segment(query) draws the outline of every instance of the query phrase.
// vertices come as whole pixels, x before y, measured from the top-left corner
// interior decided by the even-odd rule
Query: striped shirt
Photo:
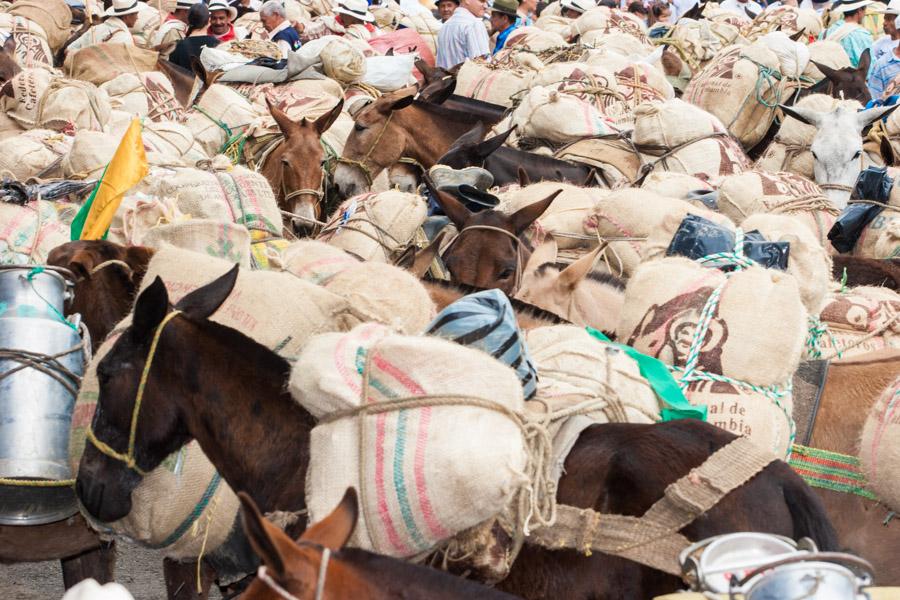
[[[900,60],[894,52],[892,52],[877,61],[872,68],[867,84],[872,98],[876,100],[881,99],[887,86],[896,77],[900,74]]]
[[[484,22],[463,7],[458,7],[453,14],[443,25],[438,35],[437,46],[437,66],[444,69],[448,69],[468,59],[490,55],[489,39]]]

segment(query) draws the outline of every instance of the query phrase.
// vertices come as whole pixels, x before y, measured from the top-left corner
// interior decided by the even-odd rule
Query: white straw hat
[[[113,0],[109,9],[105,12],[105,16],[122,16],[139,12],[138,0]]]
[[[198,4],[202,2],[202,0],[177,0],[176,7],[178,9],[190,9],[193,5]]]
[[[233,21],[238,17],[238,12],[236,8],[227,4],[224,0],[212,0],[209,4],[208,8],[209,12],[220,11],[227,11],[229,14],[229,21]]]
[[[367,0],[339,0],[335,12],[358,18],[366,22],[375,22],[375,17],[369,10],[369,6]]]
[[[881,14],[896,15],[900,15],[900,0],[891,0],[886,6],[880,6],[873,9],[873,13],[874,12]]]
[[[849,13],[870,5],[874,3],[874,0],[855,0],[857,1],[845,2],[841,1],[831,7],[831,11],[842,13]]]
[[[595,0],[561,0],[560,4],[564,8],[575,10],[583,14],[589,10],[596,8],[597,4]]]

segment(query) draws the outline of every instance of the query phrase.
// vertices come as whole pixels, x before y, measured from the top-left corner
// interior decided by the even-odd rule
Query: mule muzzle
[[[110,523],[126,517],[132,510],[131,493],[142,479],[138,474],[121,463],[111,460],[88,444],[81,460],[75,486],[76,495],[89,516],[103,523]]]

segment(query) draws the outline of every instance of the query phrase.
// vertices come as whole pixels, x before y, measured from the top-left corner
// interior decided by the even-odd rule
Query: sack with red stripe
[[[320,421],[312,433],[310,462],[306,484],[306,499],[311,524],[327,516],[349,487],[359,490],[361,514],[350,544],[394,557],[410,557],[431,550],[441,542],[500,513],[526,482],[527,450],[521,428],[508,411],[524,411],[523,390],[515,371],[483,352],[435,337],[397,335],[384,326],[369,322],[346,333],[317,335],[306,344],[291,374],[290,389],[295,399]],[[367,412],[360,407],[376,408],[384,412]]]

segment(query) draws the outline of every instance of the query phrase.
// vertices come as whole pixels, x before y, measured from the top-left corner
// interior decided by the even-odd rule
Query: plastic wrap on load
[[[718,211],[718,200],[719,194],[718,190],[704,190],[689,191],[685,199],[689,201],[695,200],[701,202],[706,207],[714,211]]]
[[[887,175],[887,167],[868,167],[860,173],[853,191],[851,195],[851,199],[861,199],[887,203],[894,183],[894,179]]]
[[[73,200],[81,198],[91,191],[97,183],[93,181],[86,182],[82,181],[65,180],[43,184],[24,184],[20,182],[8,179],[4,179],[0,184],[0,201],[17,204],[24,205],[30,201],[39,199],[44,200],[51,200],[68,199]]]
[[[688,215],[682,221],[667,250],[667,256],[682,256],[695,260],[719,253],[732,253],[735,247],[735,233],[730,229],[695,215]],[[788,265],[790,246],[789,242],[773,242],[767,240],[756,230],[744,233],[743,255],[764,267],[786,270]],[[722,271],[732,270],[734,266],[723,266]]]
[[[833,247],[840,253],[850,252],[854,248],[864,228],[883,211],[885,207],[875,204],[851,203],[841,213],[830,230],[827,236]]]

